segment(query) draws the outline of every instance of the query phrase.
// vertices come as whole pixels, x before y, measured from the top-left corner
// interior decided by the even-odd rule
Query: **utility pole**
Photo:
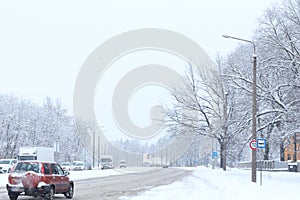
[[[252,108],[252,140],[256,140],[256,119],[257,103],[256,98],[257,100],[257,92],[256,88],[257,86],[256,73],[257,64],[256,47],[254,42],[253,41],[235,37],[227,35],[223,35],[224,39],[225,38],[233,39],[245,42],[250,43],[253,45],[254,52],[253,53],[253,76],[252,95],[252,99],[253,103]],[[256,150],[253,150],[252,148],[252,152],[251,171],[251,178],[252,182],[256,182],[257,163],[256,162]]]
[[[297,162],[297,135],[298,134],[294,133],[294,151],[293,162]]]
[[[94,163],[95,165],[95,130],[93,133],[93,153],[92,151],[93,156],[92,154],[93,160],[93,169],[95,167]]]
[[[100,165],[100,145],[101,147],[100,142],[100,136],[98,136],[98,168]]]
[[[257,83],[256,78],[257,58],[255,52],[255,46],[253,42],[252,43],[254,47],[253,62],[253,98],[252,115],[252,137],[253,141],[254,139],[256,140],[256,119],[257,101],[256,102],[257,95],[256,87]],[[251,165],[252,169],[251,178],[252,182],[256,182],[257,163],[256,162],[256,150],[252,150],[252,161]]]

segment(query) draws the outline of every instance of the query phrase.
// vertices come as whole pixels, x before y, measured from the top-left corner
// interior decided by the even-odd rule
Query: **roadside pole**
[[[260,165],[261,163],[260,172],[260,184],[262,187],[262,166],[263,162],[262,164],[263,160],[263,149],[261,149],[261,161]]]
[[[266,147],[266,139],[264,138],[259,138],[257,139],[257,143],[256,145],[258,149],[261,149],[261,159],[260,166],[261,164],[260,169],[260,185],[262,185],[262,174],[263,160],[263,156],[264,150]]]
[[[212,154],[212,169],[215,169],[215,167],[217,163],[217,158],[218,154],[217,151],[213,151]]]
[[[264,138],[256,138],[258,139],[254,139],[250,141],[249,145],[252,151],[254,151],[258,150],[258,153],[262,152],[261,153],[261,159],[259,165],[260,163],[260,185],[262,185],[262,174],[263,162],[264,150],[266,147],[266,139]],[[261,151],[259,150],[260,148],[261,150]]]

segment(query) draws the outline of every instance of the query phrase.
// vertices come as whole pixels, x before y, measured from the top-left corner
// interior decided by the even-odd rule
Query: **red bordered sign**
[[[251,140],[249,144],[251,149],[254,150],[258,149],[257,148],[257,143],[255,139],[254,139],[252,140]]]

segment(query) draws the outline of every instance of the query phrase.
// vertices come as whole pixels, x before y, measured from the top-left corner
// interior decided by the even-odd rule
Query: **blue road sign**
[[[218,155],[217,151],[213,151],[212,154],[213,159],[214,158],[218,156]]]
[[[259,148],[266,148],[266,139],[262,138],[258,138],[256,144],[258,149]]]

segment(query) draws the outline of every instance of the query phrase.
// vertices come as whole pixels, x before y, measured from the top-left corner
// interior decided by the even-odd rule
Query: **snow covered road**
[[[75,200],[85,200],[87,199],[92,200],[115,200],[124,195],[136,195],[140,192],[142,192],[157,186],[170,184],[176,181],[182,180],[186,176],[190,175],[190,171],[179,169],[174,168],[166,169],[161,168],[149,171],[145,171],[141,173],[132,173],[120,175],[106,177],[81,181],[76,181],[76,187]]]

